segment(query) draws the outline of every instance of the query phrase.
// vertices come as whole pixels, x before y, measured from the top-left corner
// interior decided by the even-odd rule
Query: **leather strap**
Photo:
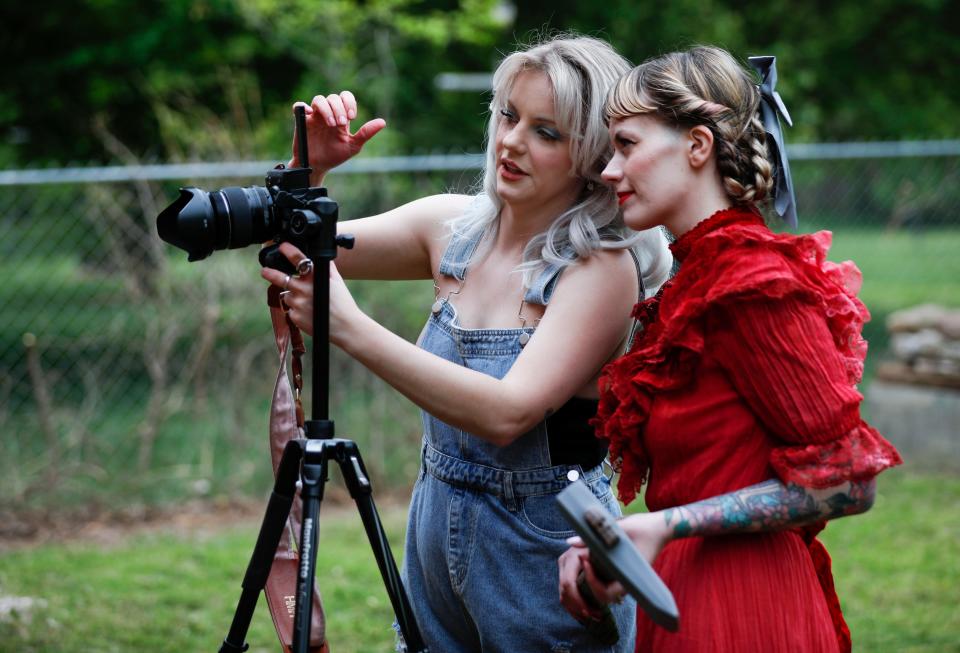
[[[275,475],[287,441],[302,436],[304,415],[300,398],[302,387],[302,358],[305,348],[301,332],[289,319],[280,300],[278,287],[270,286],[268,290],[268,301],[279,360],[279,365],[270,412],[270,451]],[[271,616],[284,651],[288,653],[292,651],[294,611],[299,558],[296,546],[299,541],[302,516],[302,503],[295,500],[278,546],[264,591]],[[310,653],[329,653],[325,632],[325,619],[319,590],[314,587],[311,622]],[[291,354],[292,388],[286,373],[286,361],[288,350]]]

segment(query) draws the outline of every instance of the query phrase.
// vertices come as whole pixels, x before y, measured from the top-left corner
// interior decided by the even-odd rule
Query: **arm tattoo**
[[[665,524],[672,529],[674,537],[679,537],[782,530],[818,521],[864,512],[873,504],[874,480],[856,481],[821,490],[810,489],[792,483],[785,485],[775,479],[697,502],[664,510]]]

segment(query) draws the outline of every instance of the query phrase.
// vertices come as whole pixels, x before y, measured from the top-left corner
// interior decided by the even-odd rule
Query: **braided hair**
[[[759,113],[760,95],[752,75],[725,50],[710,46],[698,46],[686,51],[671,53],[648,60],[622,77],[610,92],[606,108],[607,120],[625,118],[640,114],[654,114],[667,124],[679,127],[707,126],[713,134],[717,166],[726,194],[734,204],[759,204],[770,197],[773,179],[773,168],[768,153],[765,134]]]

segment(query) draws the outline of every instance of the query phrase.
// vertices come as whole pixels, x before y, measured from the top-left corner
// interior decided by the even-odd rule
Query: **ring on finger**
[[[297,272],[299,276],[305,276],[313,272],[313,261],[309,258],[304,258],[298,263],[297,268]]]

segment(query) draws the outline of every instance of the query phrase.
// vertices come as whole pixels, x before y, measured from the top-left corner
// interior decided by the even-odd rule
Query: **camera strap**
[[[304,414],[300,398],[302,389],[302,357],[306,350],[301,332],[289,319],[280,300],[280,289],[271,285],[268,290],[268,301],[278,354],[279,366],[270,410],[270,447],[273,467],[275,475],[287,441],[302,436]],[[284,651],[289,653],[292,649],[296,587],[300,558],[295,544],[299,541],[302,516],[302,502],[294,501],[270,570],[264,591],[271,616]],[[312,606],[310,646],[310,653],[329,653],[325,635],[325,619],[320,594],[315,585]],[[286,362],[288,351],[291,357],[291,380],[287,377]]]

